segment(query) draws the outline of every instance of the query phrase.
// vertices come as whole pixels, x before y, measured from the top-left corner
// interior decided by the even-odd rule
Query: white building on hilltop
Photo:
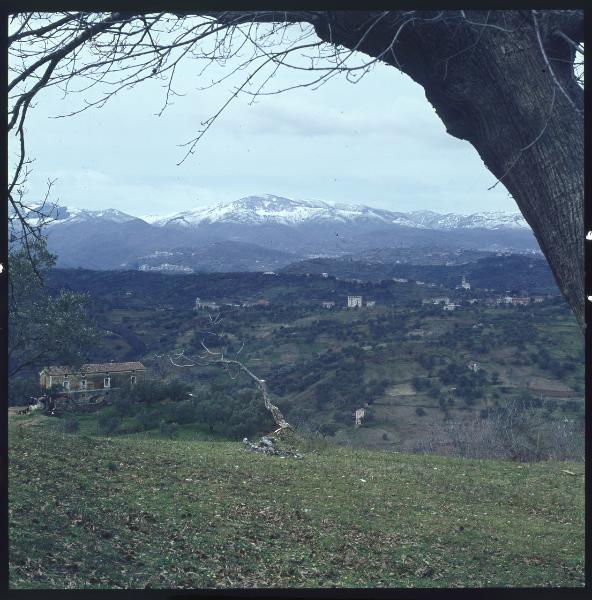
[[[355,308],[360,307],[360,309],[363,305],[363,297],[361,296],[348,296],[347,303],[347,307],[350,308]]]
[[[471,288],[471,286],[469,282],[467,282],[465,277],[463,274],[460,286],[457,287],[468,290],[472,289]]]

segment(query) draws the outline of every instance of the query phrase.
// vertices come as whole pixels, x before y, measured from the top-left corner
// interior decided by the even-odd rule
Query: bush
[[[424,416],[426,415],[426,411],[421,407],[417,407],[415,410],[416,415],[420,416]]]
[[[77,418],[70,417],[65,419],[63,426],[64,432],[69,433],[75,433],[79,431],[80,424]]]
[[[165,437],[172,439],[178,436],[179,429],[179,425],[176,423],[166,423],[165,421],[161,421],[159,426],[160,434]]]
[[[132,400],[129,394],[117,393],[111,395],[111,399],[114,412],[119,416],[131,416],[134,412],[134,408]],[[120,392],[118,389],[116,392]]]
[[[329,423],[324,423],[320,426],[319,431],[322,435],[327,436],[333,436],[337,430],[338,426],[336,423],[332,422],[327,422]]]
[[[117,429],[119,424],[119,420],[116,416],[111,413],[105,413],[99,416],[97,423],[97,428],[99,433],[104,435],[105,434],[114,433]]]
[[[186,400],[174,405],[172,412],[173,421],[180,424],[186,424],[194,422],[196,419],[196,411],[191,400]]]
[[[144,409],[136,415],[136,420],[141,426],[142,430],[146,430],[154,428],[158,425],[159,413],[155,410],[148,410]]]

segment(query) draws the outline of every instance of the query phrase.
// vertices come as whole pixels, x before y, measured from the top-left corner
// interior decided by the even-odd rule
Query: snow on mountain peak
[[[159,227],[170,226],[193,228],[215,224],[260,225],[269,224],[295,226],[307,223],[364,223],[377,226],[394,225],[425,229],[472,229],[476,228],[495,229],[529,229],[528,225],[520,213],[506,213],[498,211],[481,212],[469,215],[443,214],[428,210],[423,210],[406,213],[386,210],[367,206],[317,200],[292,199],[272,194],[253,195],[212,206],[202,206],[167,215],[149,215],[140,218],[147,223]],[[92,210],[69,207],[58,207],[52,224],[84,222],[99,220],[123,223],[137,218],[115,209]]]
[[[122,223],[137,219],[133,216],[113,208],[98,210],[82,209],[74,207],[58,206],[47,210],[47,214],[50,220],[48,225],[67,224],[95,221],[97,220],[114,222],[115,223]]]

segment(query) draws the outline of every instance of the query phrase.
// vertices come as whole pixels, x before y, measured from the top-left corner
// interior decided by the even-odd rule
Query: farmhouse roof
[[[45,369],[49,375],[64,375],[74,373],[86,373],[84,374],[107,372],[111,373],[120,372],[146,370],[146,367],[140,362],[129,362],[117,363],[114,362],[110,363],[83,364],[78,370],[70,366],[50,366],[45,368]]]

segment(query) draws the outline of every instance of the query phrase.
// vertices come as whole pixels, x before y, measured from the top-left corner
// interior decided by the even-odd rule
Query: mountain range
[[[202,207],[168,215],[132,216],[116,209],[90,210],[59,206],[52,213],[53,221],[46,227],[49,249],[58,255],[58,266],[100,269],[128,269],[161,270],[171,272],[269,270],[280,268],[294,262],[315,257],[361,256],[385,248],[469,249],[483,251],[539,252],[537,243],[525,220],[519,213],[481,212],[470,215],[442,214],[431,211],[395,212],[362,205],[353,205],[311,200],[295,200],[273,195],[247,197],[210,207]]]

